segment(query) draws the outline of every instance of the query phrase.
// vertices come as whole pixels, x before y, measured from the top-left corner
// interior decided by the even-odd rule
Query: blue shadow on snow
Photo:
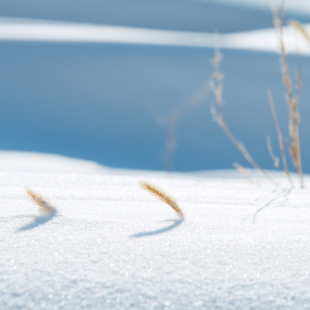
[[[154,231],[144,232],[139,233],[129,236],[132,238],[138,238],[157,235],[164,233],[165,233],[174,229],[180,225],[181,225],[184,220],[185,219],[176,219],[174,220],[168,220],[173,222],[172,224],[168,226]]]
[[[36,216],[33,221],[23,226],[16,231],[18,232],[30,230],[46,223],[52,219],[56,216],[57,212],[50,212],[48,213],[40,216]]]

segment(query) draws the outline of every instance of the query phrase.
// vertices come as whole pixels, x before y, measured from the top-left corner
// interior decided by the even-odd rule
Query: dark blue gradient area
[[[210,61],[213,56],[213,49],[115,44],[42,43],[1,41],[0,49],[0,149],[53,153],[96,161],[104,165],[122,168],[164,170],[165,130],[159,120],[188,101],[210,77],[213,71]],[[134,10],[124,13],[125,2],[89,1],[89,11],[82,10],[88,2],[79,0],[69,11],[71,1],[63,0],[62,11],[58,0],[46,2],[32,0],[18,1],[0,1],[1,14],[7,16],[113,24],[128,26],[195,31],[213,31],[215,27],[225,32],[246,30],[271,26],[271,16],[268,12],[239,8],[233,8],[212,4],[169,1],[133,1],[133,6],[141,5],[141,12],[153,12],[147,20]],[[267,95],[267,89],[271,88],[284,136],[288,136],[287,108],[281,74],[279,55],[269,53],[223,50],[222,70],[225,74],[224,85],[224,115],[231,130],[246,146],[256,161],[264,168],[272,169],[272,161],[267,151],[266,136],[270,134],[275,154],[280,154]],[[183,117],[176,125],[176,149],[173,170],[184,171],[231,168],[234,161],[247,166],[243,158],[213,120],[209,111],[213,98],[210,94],[202,104]],[[301,94],[300,107],[300,119],[301,150],[304,170],[310,174],[310,147],[308,142],[310,129],[310,107],[307,101],[310,96],[310,60],[305,57],[302,61],[304,89]],[[298,65],[295,57],[289,56],[289,63],[293,74]],[[167,6],[162,19],[157,19],[161,6]],[[177,13],[179,9],[187,16],[182,24]],[[222,15],[231,17],[217,20],[210,17]],[[118,12],[115,4],[119,4],[119,14],[106,12]],[[157,2],[157,10],[150,10]],[[254,17],[242,19],[242,15]],[[199,17],[202,11],[206,18]]]

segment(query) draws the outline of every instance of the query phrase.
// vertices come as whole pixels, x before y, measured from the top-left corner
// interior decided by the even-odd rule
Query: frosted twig
[[[270,90],[268,90],[268,95],[271,108],[274,121],[276,128],[278,139],[283,165],[284,171],[289,180],[290,183],[293,188],[294,184],[289,172],[287,162],[284,146],[282,133],[280,128],[276,112],[273,100],[272,95]],[[268,144],[268,140],[267,138],[268,151],[270,147],[272,153],[271,143],[269,137],[269,146]],[[274,166],[277,168],[280,168],[279,161],[279,160],[276,156],[278,164],[278,167]],[[275,155],[271,156],[274,160]]]
[[[266,137],[267,147],[268,151],[273,161],[273,164],[276,169],[280,169],[280,161],[279,157],[275,156],[273,151],[271,141],[270,136],[268,136]]]

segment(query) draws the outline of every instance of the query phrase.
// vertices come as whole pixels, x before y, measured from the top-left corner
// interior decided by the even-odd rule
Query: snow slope
[[[256,184],[251,184],[239,176],[226,172],[226,177],[220,177],[218,173],[192,174],[170,174],[109,169],[95,164],[57,156],[20,153],[0,152],[1,177],[0,246],[0,308],[4,310],[13,309],[242,309],[310,309],[309,230],[310,211],[308,190],[290,189],[281,175],[272,174],[282,186],[276,187],[259,178],[254,178]],[[150,196],[137,186],[141,179],[155,182],[176,197],[185,213],[185,221],[179,220],[170,208]],[[55,216],[42,217],[26,196],[24,185],[39,192],[51,201],[59,209]],[[309,175],[305,178],[309,185]]]
[[[197,1],[207,2],[224,3],[222,4],[236,5],[253,8],[266,10],[270,10],[271,7],[275,4],[279,7],[281,6],[282,2],[282,0],[274,0],[276,1],[270,0],[199,0]],[[286,0],[285,5],[286,11],[291,12],[302,14],[307,14],[309,17],[310,11],[310,5],[309,1],[305,0]]]
[[[117,26],[132,27],[155,29],[187,31],[208,32],[212,32],[216,30],[226,33],[264,28],[272,26],[270,8],[260,9],[243,6],[237,6],[234,1],[224,4],[219,2],[211,3],[193,1],[173,0],[154,0],[150,1],[140,0],[106,0],[102,1],[94,0],[89,0],[86,2],[83,0],[48,0],[43,2],[39,0],[29,0],[26,2],[22,0],[15,0],[14,3],[9,0],[4,0],[0,2],[0,11],[2,16],[74,22],[78,23],[105,24]],[[285,19],[299,19],[303,22],[307,22],[307,14],[303,11],[297,14],[289,11]]]
[[[168,116],[170,112],[183,106],[206,82],[212,74],[210,60],[213,56],[213,49],[185,47],[108,44],[84,44],[0,42],[1,85],[0,100],[0,149],[57,153],[96,161],[109,166],[138,169],[163,169],[163,156],[165,144],[165,129],[158,119]],[[267,88],[272,90],[283,134],[287,137],[287,113],[278,54],[247,51],[225,50],[221,69],[225,73],[224,86],[225,113],[227,122],[237,137],[243,141],[259,164],[272,170],[272,163],[266,147],[266,136],[271,135],[275,153],[279,154],[276,134],[267,96]],[[181,171],[231,168],[233,162],[246,163],[217,125],[213,121],[209,111],[213,99],[210,94],[203,103],[177,123],[177,148],[174,169]],[[309,80],[310,64],[309,57],[302,59],[304,86],[300,102],[302,158],[310,158],[310,148],[307,142],[310,124],[307,120],[310,112],[307,100],[310,96]],[[298,63],[295,58],[289,58],[293,70]],[[310,165],[305,159],[304,166],[305,172],[310,172]]]
[[[0,40],[9,41],[61,42],[70,43],[99,43],[122,44],[156,45],[173,46],[198,47],[204,47],[213,48],[217,41],[222,49],[233,49],[248,50],[279,53],[279,42],[274,28],[265,29],[226,34],[218,34],[216,39],[214,33],[201,33],[138,28],[103,25],[84,24],[27,19],[8,18],[0,17]],[[296,53],[296,48],[301,55],[310,55],[310,46],[308,41],[298,32],[291,25],[283,28],[284,41],[287,53]],[[309,31],[310,25],[305,25],[305,28]]]
[[[166,135],[163,122],[172,112],[181,108],[205,85],[213,72],[209,61],[213,56],[213,30],[218,29],[222,34],[223,57],[225,115],[232,132],[246,145],[257,162],[267,169],[273,168],[266,146],[266,136],[270,134],[275,153],[279,154],[276,135],[267,97],[267,89],[271,87],[284,136],[288,137],[287,122],[287,110],[278,57],[274,52],[277,46],[273,36],[271,11],[238,6],[233,0],[230,4],[180,1],[115,0],[111,1],[57,0],[52,1],[28,0],[0,1],[1,22],[0,61],[1,72],[0,77],[0,149],[5,150],[32,151],[59,154],[96,161],[104,165],[123,168],[163,170]],[[174,170],[181,171],[231,168],[233,161],[246,165],[242,157],[234,148],[212,119],[209,109],[213,99],[210,94],[201,105],[183,117],[176,125],[176,139],[177,145]],[[310,158],[310,145],[307,141],[310,128],[307,99],[310,95],[309,80],[310,64],[308,56],[302,59],[304,88],[300,97],[301,139],[302,159]],[[292,18],[309,23],[307,15],[293,13],[288,9],[284,22]],[[294,77],[299,63],[295,57],[290,55],[291,72]],[[310,174],[310,162],[304,160],[303,167]],[[290,44],[291,52],[296,46],[294,34]],[[308,53],[309,47],[305,44],[303,52]],[[298,39],[301,50],[302,41]]]

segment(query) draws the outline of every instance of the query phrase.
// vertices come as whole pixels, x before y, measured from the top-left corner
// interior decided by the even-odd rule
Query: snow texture
[[[2,17],[0,20],[0,40],[9,41],[35,41],[52,42],[105,43],[152,45],[176,46],[203,47],[213,48],[218,40],[219,46],[223,49],[235,49],[259,51],[272,52],[279,53],[279,41],[274,28],[248,31],[238,33],[224,34],[204,33],[173,31],[114,26],[106,25],[97,25],[38,20],[9,18]],[[298,32],[290,26],[283,28],[284,41],[287,53],[296,53],[296,45],[300,54],[310,55],[310,49],[309,42]],[[305,28],[309,31],[310,25],[305,25]]]
[[[273,173],[274,177],[282,186],[271,186],[266,180],[255,177],[252,185],[234,172],[208,172],[196,174],[170,174],[109,169],[90,162],[85,162],[58,156],[21,153],[0,152],[1,177],[0,246],[0,309],[248,309],[310,309],[309,227],[310,215],[308,190],[290,189],[287,181],[281,174]],[[161,186],[177,199],[185,214],[185,221],[180,221],[171,209],[142,190],[138,185],[139,180],[148,180]],[[57,208],[58,212],[52,216],[40,217],[36,206],[27,198],[24,185],[42,194]]]
[[[257,8],[265,10],[270,10],[271,7],[276,4],[279,8],[281,6],[282,2],[282,0],[232,0],[234,1],[228,0],[199,0],[197,1],[208,2],[213,2],[226,4],[230,4],[248,7]],[[295,12],[296,13],[309,15],[310,13],[310,5],[309,1],[301,0],[286,0],[285,2],[285,6],[287,11]]]

